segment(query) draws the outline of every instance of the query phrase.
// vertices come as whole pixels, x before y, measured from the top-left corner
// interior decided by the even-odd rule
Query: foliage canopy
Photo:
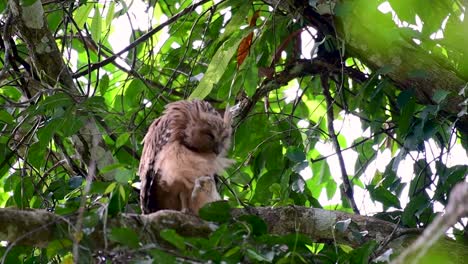
[[[303,206],[370,214],[366,206],[377,204],[379,218],[410,228],[427,226],[436,215],[436,206],[446,206],[449,192],[457,182],[465,181],[468,170],[466,155],[468,140],[467,95],[468,69],[468,25],[466,1],[362,1],[252,1],[225,0],[217,1],[100,1],[11,0],[0,2],[2,34],[0,84],[0,207],[45,209],[61,216],[80,215],[75,239],[55,240],[43,249],[22,245],[0,247],[5,262],[52,262],[71,261],[73,244],[81,240],[80,262],[147,258],[168,263],[185,260],[239,262],[364,263],[382,253],[375,240],[353,248],[335,243],[324,243],[296,233],[284,236],[270,234],[264,220],[251,215],[231,220],[228,208],[243,206]],[[233,147],[230,155],[237,163],[224,174],[220,191],[228,202],[209,205],[200,215],[221,224],[208,238],[186,238],[169,229],[157,234],[173,248],[152,244],[140,245],[138,231],[130,228],[114,228],[105,234],[111,243],[121,245],[121,249],[110,252],[93,252],[88,235],[101,223],[122,213],[138,213],[137,171],[142,139],[150,123],[160,115],[166,103],[187,98],[205,99],[221,110],[233,105],[237,115],[234,125]],[[466,245],[467,225],[461,222],[452,232],[456,242]],[[31,17],[22,22],[14,11],[16,6]],[[404,178],[399,167],[410,171],[411,178]],[[348,223],[338,223],[334,228],[351,228]],[[385,164],[378,171],[375,165],[383,160]]]

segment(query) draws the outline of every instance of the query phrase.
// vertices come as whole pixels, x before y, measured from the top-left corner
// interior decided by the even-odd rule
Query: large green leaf
[[[203,77],[196,88],[192,93],[188,99],[204,99],[213,89],[219,82],[229,63],[236,52],[242,38],[243,34],[235,34],[223,43],[217,51],[213,57]]]
[[[98,5],[95,5],[94,9],[94,13],[91,24],[91,33],[92,37],[95,42],[99,42],[101,41],[102,23],[102,18]]]

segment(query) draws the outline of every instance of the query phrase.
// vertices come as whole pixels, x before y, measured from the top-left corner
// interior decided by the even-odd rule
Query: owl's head
[[[231,141],[231,117],[229,111],[227,111],[223,118],[208,102],[196,100],[191,101],[181,101],[173,103],[169,106],[169,110],[178,110],[171,112],[176,112],[181,114],[174,120],[178,121],[173,123],[176,128],[178,128],[178,138],[184,146],[193,151],[206,154],[214,154],[218,156],[225,156],[229,148]]]
[[[225,156],[230,146],[231,136],[231,126],[229,118],[222,118],[218,113],[206,112],[200,112],[195,117],[189,121],[185,130],[184,144],[190,149],[197,152],[209,154],[213,153],[220,156]]]

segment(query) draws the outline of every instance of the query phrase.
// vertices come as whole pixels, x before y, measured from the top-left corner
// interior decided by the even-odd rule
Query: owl
[[[179,210],[198,214],[198,210],[205,204],[220,199],[215,183],[215,177],[233,163],[226,156],[231,142],[231,117],[227,109],[223,118],[208,102],[197,100],[188,101],[184,100],[168,104],[162,116],[153,122],[143,140],[143,149],[139,167],[139,176],[141,181],[140,198],[142,213],[147,214],[163,209]]]

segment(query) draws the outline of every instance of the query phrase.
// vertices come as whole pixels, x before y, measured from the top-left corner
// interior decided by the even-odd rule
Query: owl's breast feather
[[[211,176],[222,173],[226,168],[233,164],[233,161],[227,158],[218,156],[214,154],[210,154],[198,153],[190,150],[176,142],[166,144],[158,155],[156,166],[161,173],[161,180],[165,180],[168,185],[172,185],[175,182],[188,182],[192,184],[194,183],[196,179],[205,176]]]

